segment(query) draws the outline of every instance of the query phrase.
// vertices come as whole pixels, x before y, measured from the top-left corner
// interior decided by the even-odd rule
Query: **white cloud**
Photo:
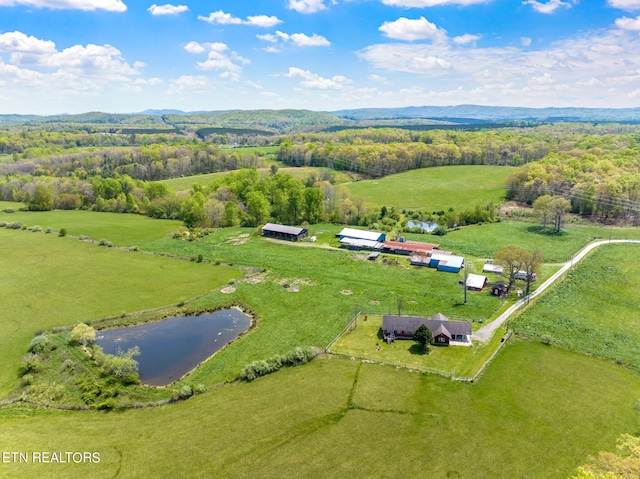
[[[615,21],[616,26],[624,30],[636,31],[640,31],[640,15],[634,19],[629,18],[625,17],[620,18]]]
[[[640,0],[608,0],[608,4],[613,7],[626,10],[633,10],[640,9]]]
[[[234,81],[238,81],[242,72],[242,65],[250,63],[248,59],[243,58],[234,51],[227,53],[228,47],[226,44],[220,42],[210,43],[200,43],[191,41],[183,48],[188,52],[194,54],[200,54],[208,52],[206,61],[196,63],[196,67],[201,70],[208,71],[214,70],[221,71],[220,77],[226,79],[230,79]]]
[[[245,24],[262,27],[269,28],[283,22],[275,16],[257,15],[258,16],[248,16]]]
[[[550,0],[546,3],[543,3],[536,0],[526,0],[521,3],[524,5],[531,5],[535,11],[545,14],[550,14],[554,12],[561,7],[567,8],[571,8],[574,3],[575,4],[577,0],[572,0],[573,3],[571,3],[560,0]]]
[[[368,75],[368,79],[379,83],[385,85],[390,84],[389,80],[385,77],[375,74],[371,74],[373,75]]]
[[[453,42],[460,45],[465,45],[471,43],[476,44],[474,43],[483,37],[480,35],[466,34],[463,35],[454,37]]]
[[[492,0],[382,0],[382,4],[407,8],[421,8],[445,5],[460,5],[464,6],[484,3],[488,3]]]
[[[51,41],[41,40],[32,36],[28,36],[23,33],[18,31],[15,31],[2,34],[0,34],[0,51],[24,53],[54,53],[56,49],[55,43]]]
[[[291,42],[297,46],[305,47],[310,46],[330,46],[331,44],[325,37],[315,34],[315,33],[310,36],[303,33],[298,33],[290,34],[280,31],[276,31],[274,36],[273,34],[257,35],[258,39],[276,44],[280,39],[284,42]],[[274,47],[268,47],[264,50],[273,53],[277,52],[280,50]]]
[[[522,106],[551,106],[560,104],[582,106],[621,107],[626,106],[623,100],[640,84],[640,36],[620,30],[594,32],[559,41],[544,48],[534,49],[522,47],[465,48],[454,44],[382,44],[372,45],[358,52],[359,57],[367,62],[376,74],[391,72],[412,73],[428,81],[430,94],[419,97],[425,103],[430,99],[443,98],[440,93],[455,91],[450,85],[463,86],[460,95],[455,99],[456,103],[477,103]],[[389,97],[405,98],[397,92]]]
[[[259,34],[255,36],[260,40],[267,41],[273,43],[277,43],[278,41],[278,37],[272,34],[262,34],[264,35]]]
[[[199,14],[198,19],[209,23],[226,24],[248,25],[269,28],[283,22],[275,16],[258,15],[256,16],[248,16],[246,20],[234,16],[221,10],[218,11],[210,13],[207,17],[200,15]]]
[[[161,6],[154,4],[147,9],[151,14],[155,16],[162,15],[176,15],[184,12],[189,10],[188,6],[184,5],[179,5],[175,6],[170,4],[166,4]]]
[[[446,31],[438,27],[424,18],[424,17],[414,20],[402,17],[393,22],[386,22],[378,29],[390,38],[409,41],[430,39],[435,42],[441,42],[446,41]]]
[[[195,93],[197,94],[210,93],[211,89],[211,81],[209,77],[201,75],[197,76],[183,75],[176,79],[171,81],[166,94],[173,95],[179,95],[185,93]]]
[[[21,5],[30,6],[38,8],[63,9],[72,9],[88,11],[99,10],[104,10],[118,12],[123,12],[127,10],[126,5],[120,0],[0,0],[0,6],[12,6]]]
[[[521,45],[526,47],[531,45],[532,41],[533,40],[529,37],[521,37],[520,40]]]
[[[323,0],[289,0],[288,4],[288,8],[297,11],[298,13],[309,14],[318,12],[327,8]]]
[[[338,90],[342,89],[347,85],[353,82],[342,75],[337,75],[330,78],[324,78],[314,73],[295,67],[289,67],[288,72],[283,76],[290,78],[301,78],[300,86],[308,89],[327,90]]]
[[[290,35],[291,40],[295,45],[300,46],[330,46],[330,42],[324,37],[316,34],[315,33],[310,37],[303,33],[295,33]]]

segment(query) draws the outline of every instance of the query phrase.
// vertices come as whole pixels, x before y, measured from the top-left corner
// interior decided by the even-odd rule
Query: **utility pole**
[[[464,270],[464,284],[463,282],[464,299],[463,304],[467,305],[467,288],[468,270],[467,266],[465,263]]]

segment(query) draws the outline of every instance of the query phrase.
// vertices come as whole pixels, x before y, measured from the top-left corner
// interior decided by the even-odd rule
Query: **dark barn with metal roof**
[[[262,235],[267,237],[290,241],[298,241],[308,237],[308,229],[276,224],[268,223],[262,227]]]

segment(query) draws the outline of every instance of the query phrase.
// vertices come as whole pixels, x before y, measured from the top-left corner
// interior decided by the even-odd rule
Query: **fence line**
[[[511,337],[514,333],[512,331],[508,331],[507,335],[498,347],[492,354],[489,358],[481,367],[478,371],[471,379],[467,379],[468,382],[475,382],[484,371],[490,363],[500,351],[507,342]]]
[[[330,352],[329,350],[332,345],[353,325],[361,314],[361,311],[358,311],[354,317],[338,335],[325,347],[325,352]]]
[[[426,373],[438,375],[450,379],[454,379],[455,371],[447,372],[432,368],[418,365],[405,363],[390,359],[384,359],[376,357],[372,357],[347,351],[336,350],[332,351],[329,351],[331,354],[361,359],[375,363],[405,368],[411,370],[417,370]]]

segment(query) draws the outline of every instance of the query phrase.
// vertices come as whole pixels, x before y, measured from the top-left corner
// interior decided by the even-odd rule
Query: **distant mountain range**
[[[572,107],[560,108],[556,107],[546,108],[501,107],[472,105],[443,106],[433,106],[410,107],[396,108],[373,108],[333,111],[338,116],[354,120],[389,119],[418,119],[455,119],[459,122],[465,119],[481,120],[490,122],[515,120],[542,121],[546,122],[561,121],[594,122],[640,122],[640,108],[615,109],[611,108],[578,108]]]
[[[31,115],[0,115],[0,126],[20,125],[69,124],[98,125],[102,128],[124,126],[185,129],[190,132],[204,127],[227,128],[247,128],[267,131],[271,134],[321,130],[331,128],[387,127],[414,125],[463,125],[476,125],[512,122],[603,122],[640,123],[640,108],[615,109],[611,108],[542,108],[502,107],[471,105],[429,106],[394,108],[370,108],[322,112],[303,110],[238,110],[186,112],[175,109],[152,109],[132,114],[92,112],[79,114],[43,116]]]

